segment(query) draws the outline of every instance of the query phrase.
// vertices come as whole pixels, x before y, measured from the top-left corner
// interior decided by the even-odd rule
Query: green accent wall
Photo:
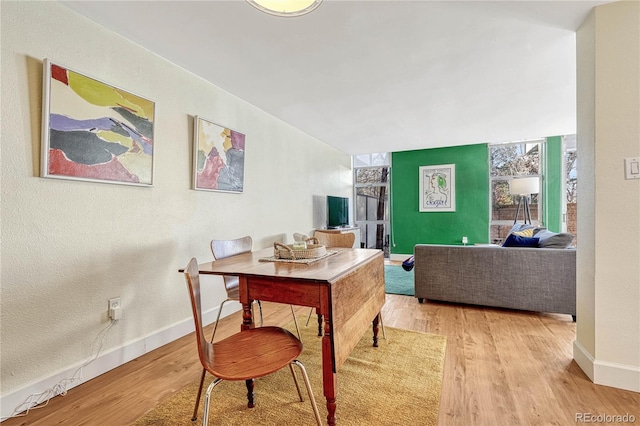
[[[487,144],[461,146],[399,152],[392,153],[391,181],[391,242],[390,253],[395,254],[411,254],[415,245],[423,243],[438,244],[461,244],[462,236],[468,236],[469,244],[480,243],[488,243],[489,223],[489,165]],[[456,212],[419,212],[419,166],[455,163],[456,181]]]
[[[490,214],[489,163],[489,150],[487,144],[451,147],[399,152],[392,153],[391,182],[391,244],[390,253],[395,254],[412,254],[414,245],[419,243],[440,244],[461,244],[462,236],[468,236],[469,244],[488,243]],[[562,216],[564,199],[563,186],[563,166],[564,156],[561,136],[547,137],[543,153],[544,174],[543,191],[544,200],[543,225],[553,232],[560,232],[562,228]],[[440,164],[456,164],[456,212],[419,212],[419,166]]]
[[[544,150],[545,156],[544,161],[545,169],[544,173],[545,177],[543,186],[545,202],[543,204],[543,221],[546,227],[551,231],[556,232],[560,232],[562,228],[562,215],[564,199],[564,195],[562,191],[564,175],[562,170],[564,158],[561,136],[546,138],[546,146]]]

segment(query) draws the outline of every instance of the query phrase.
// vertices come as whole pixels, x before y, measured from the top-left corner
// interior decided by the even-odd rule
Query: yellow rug
[[[444,336],[414,332],[386,327],[386,339],[380,338],[378,348],[372,348],[372,334],[367,332],[338,372],[337,420],[340,426],[371,425],[436,425],[437,421],[445,354],[446,340]],[[256,408],[248,409],[246,405],[246,390],[244,382],[221,382],[212,392],[209,425],[314,425],[315,421],[299,371],[295,369],[306,401],[300,403],[289,369],[284,369],[264,378],[257,379],[255,384]],[[134,423],[135,426],[158,425],[162,426],[179,425],[192,426],[191,418],[199,377],[192,384],[178,392]],[[326,401],[323,395],[321,372],[321,353],[320,338],[316,334],[317,328],[310,323],[308,327],[301,326],[306,321],[300,318],[302,339],[305,349],[299,359],[307,369],[322,419],[327,419]],[[204,392],[197,424],[201,424],[204,399]],[[208,374],[205,390],[210,379]]]

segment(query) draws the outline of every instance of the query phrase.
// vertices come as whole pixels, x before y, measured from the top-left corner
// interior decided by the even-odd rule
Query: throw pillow
[[[533,236],[535,236],[541,231],[547,230],[547,228],[545,227],[536,227],[533,231]]]
[[[533,237],[534,235],[534,228],[530,228],[522,231],[516,231],[512,233],[519,236],[528,237]]]
[[[510,228],[509,234],[516,232],[520,232],[525,231],[529,229],[534,229],[537,227],[535,226],[530,224],[520,223],[515,223],[511,229]]]
[[[508,236],[503,245],[503,247],[538,247],[539,238],[535,237],[527,237],[516,235],[515,233]]]
[[[565,249],[569,247],[573,241],[574,237],[572,234],[564,233],[555,233],[551,231],[544,229],[535,234],[540,239],[539,243],[539,247],[544,248],[558,248]]]

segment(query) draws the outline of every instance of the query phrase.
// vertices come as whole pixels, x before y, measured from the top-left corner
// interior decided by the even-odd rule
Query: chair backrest
[[[211,250],[215,260],[223,259],[232,256],[252,251],[252,238],[248,235],[243,237],[231,240],[211,240]]]
[[[210,245],[214,260],[218,260],[247,252],[251,252],[252,248],[252,240],[251,236],[245,236],[243,237],[231,240],[212,240]],[[238,278],[234,276],[228,276],[224,275],[223,277],[227,294],[238,287]]]
[[[309,237],[308,235],[301,233],[294,233],[293,235],[294,241],[304,241],[308,239]]]
[[[355,239],[355,234],[351,232],[341,233],[325,232],[319,231],[314,232],[314,237],[318,239],[319,244],[324,245],[327,247],[345,247],[349,248],[353,247]]]
[[[197,342],[199,357],[202,365],[206,368],[213,358],[213,346],[205,337],[203,329],[199,276],[198,265],[196,258],[192,258],[189,263],[184,272],[190,298],[195,326],[195,331]]]

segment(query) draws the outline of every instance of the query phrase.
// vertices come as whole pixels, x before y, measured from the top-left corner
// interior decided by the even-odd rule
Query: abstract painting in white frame
[[[215,123],[196,115],[194,119],[193,189],[197,190],[230,192],[235,193],[242,193],[244,188],[245,138],[243,133]]]
[[[44,63],[41,177],[144,186],[153,186],[154,164],[154,133],[155,103],[138,95],[88,76],[46,59]]]

